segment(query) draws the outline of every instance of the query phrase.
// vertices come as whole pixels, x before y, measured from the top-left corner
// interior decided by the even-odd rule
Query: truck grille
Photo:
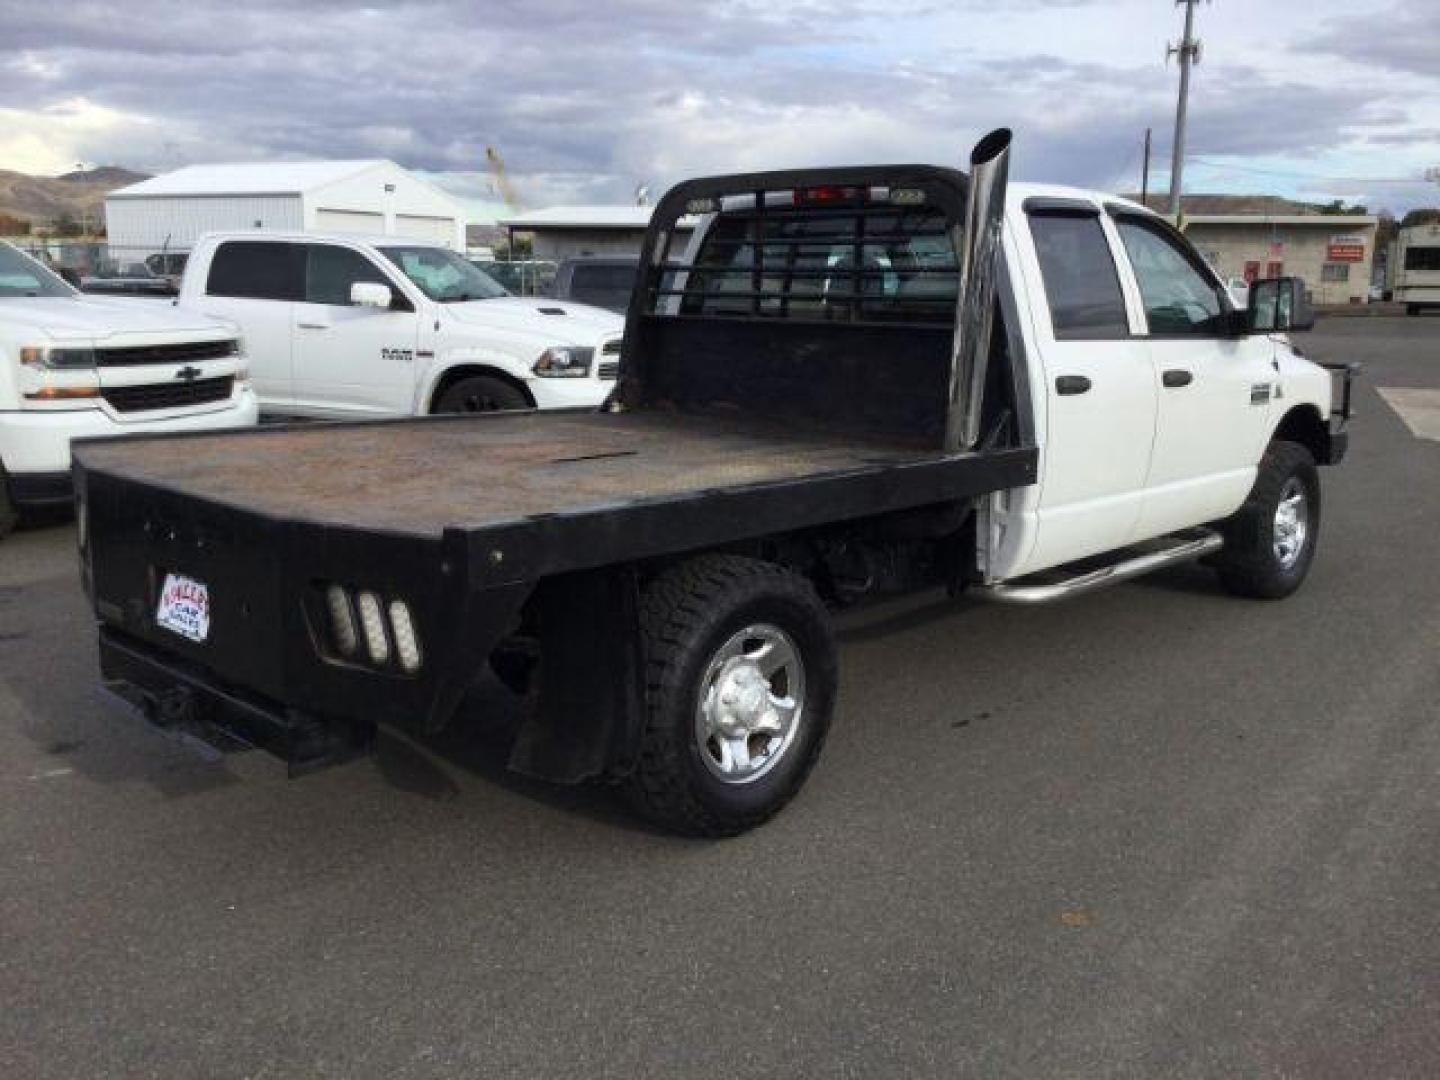
[[[237,355],[237,342],[233,340],[207,341],[95,349],[97,366],[131,366],[178,363],[228,358]]]
[[[598,378],[604,380],[612,380],[618,378],[619,368],[619,361],[606,361],[599,364],[597,368]]]
[[[623,338],[612,338],[602,343],[601,350],[601,355],[606,356],[619,356],[622,350]]]
[[[233,376],[225,376],[188,382],[175,381],[166,383],[104,388],[101,396],[117,411],[123,413],[178,408],[222,401],[229,398],[232,392]]]

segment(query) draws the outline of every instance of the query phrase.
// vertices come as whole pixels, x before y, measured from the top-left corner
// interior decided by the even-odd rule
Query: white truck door
[[[195,284],[198,295],[195,304],[203,313],[235,322],[241,327],[254,389],[263,410],[289,412],[293,404],[292,307],[303,291],[303,246],[276,241],[220,240],[207,267],[191,264],[186,273],[204,273],[205,279]]]
[[[1045,432],[1042,444],[1035,546],[1022,565],[1026,573],[1120,547],[1131,541],[1140,515],[1155,425],[1156,391],[1145,340],[1135,337],[1111,244],[1110,227],[1098,206],[1085,200],[1033,198],[1024,203],[1028,229],[1019,230],[1021,259],[1044,379]]]
[[[412,303],[395,279],[363,252],[337,244],[309,243],[304,298],[294,305],[296,411],[304,415],[338,417],[409,415],[412,411],[418,319]],[[389,311],[351,304],[351,286],[360,282],[382,284],[390,289],[393,297]]]
[[[1264,335],[1236,336],[1225,326],[1230,306],[1224,289],[1189,243],[1163,223],[1145,215],[1117,213],[1114,221],[1142,301],[1148,347],[1159,402],[1154,446],[1138,535],[1149,537],[1228,516],[1242,503],[1252,484],[1271,423],[1273,394],[1279,383],[1271,338]]]

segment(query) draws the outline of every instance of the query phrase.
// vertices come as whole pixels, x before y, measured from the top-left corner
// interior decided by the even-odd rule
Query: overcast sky
[[[477,205],[495,200],[483,164],[486,145],[499,147],[525,204],[628,201],[638,183],[657,189],[685,176],[756,168],[903,160],[955,164],[984,130],[1002,124],[1015,128],[1017,176],[1125,190],[1137,188],[1143,130],[1154,126],[1157,152],[1152,186],[1166,184],[1177,71],[1163,62],[1165,43],[1180,35],[1182,11],[1170,0],[395,0],[383,6],[300,1],[0,0],[0,167],[53,175],[84,161],[159,171],[188,163],[283,158],[387,157],[437,176],[443,185]],[[1309,198],[1345,197],[1399,210],[1440,201],[1440,186],[1420,179],[1440,161],[1440,1],[1218,0],[1197,9],[1205,57],[1194,78],[1187,191],[1279,192]]]

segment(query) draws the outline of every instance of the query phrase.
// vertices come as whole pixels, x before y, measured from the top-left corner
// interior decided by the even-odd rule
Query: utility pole
[[[1194,24],[1195,8],[1200,0],[1176,0],[1177,4],[1183,4],[1186,10],[1183,37],[1179,45],[1167,47],[1167,60],[1170,55],[1178,55],[1180,68],[1180,78],[1172,156],[1171,181],[1169,204],[1169,214],[1178,219],[1181,209],[1181,200],[1190,72],[1193,64],[1198,63],[1201,52],[1201,44],[1194,36]]]
[[[1152,129],[1148,127],[1145,132],[1142,170],[1141,205],[1148,206],[1148,186],[1152,141]]]

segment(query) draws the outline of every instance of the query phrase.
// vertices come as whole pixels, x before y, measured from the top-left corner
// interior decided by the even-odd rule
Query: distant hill
[[[92,170],[72,172],[56,177],[41,177],[0,169],[0,217],[8,217],[37,226],[49,226],[62,217],[68,217],[78,222],[83,217],[97,223],[103,214],[103,199],[110,191],[147,179],[149,175],[114,166],[103,166]]]

